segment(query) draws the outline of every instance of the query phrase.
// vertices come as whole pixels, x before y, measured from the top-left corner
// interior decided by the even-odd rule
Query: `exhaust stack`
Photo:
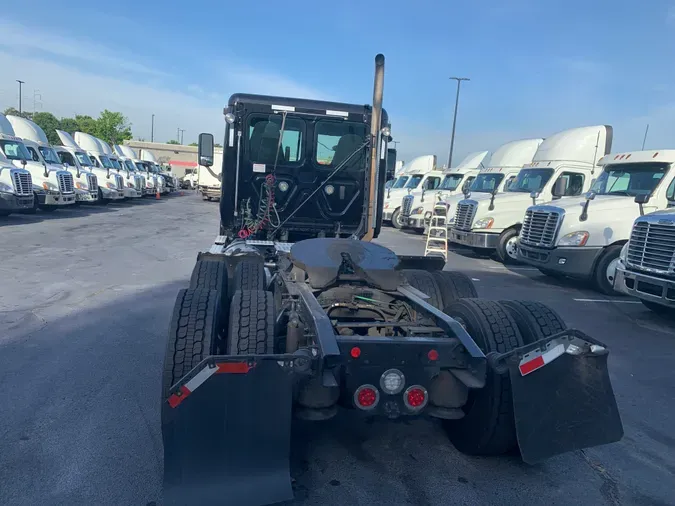
[[[380,149],[381,144],[380,137],[383,96],[385,58],[383,54],[378,54],[375,58],[375,72],[372,115],[371,120],[371,142],[370,165],[369,194],[368,208],[366,220],[366,229],[365,234],[362,240],[367,241],[371,241],[374,236],[376,215],[377,189]]]

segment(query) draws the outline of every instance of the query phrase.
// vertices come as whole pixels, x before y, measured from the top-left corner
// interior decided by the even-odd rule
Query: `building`
[[[197,147],[184,145],[137,141],[132,140],[130,141],[125,141],[125,145],[127,145],[134,149],[140,155],[140,150],[145,150],[151,152],[160,164],[171,166],[171,172],[181,179],[185,175],[186,169],[193,168],[197,168]]]

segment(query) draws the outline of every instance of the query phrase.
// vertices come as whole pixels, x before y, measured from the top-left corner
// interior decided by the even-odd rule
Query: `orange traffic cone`
[[[156,195],[156,199],[159,200],[160,200],[160,194],[159,190],[157,190]]]

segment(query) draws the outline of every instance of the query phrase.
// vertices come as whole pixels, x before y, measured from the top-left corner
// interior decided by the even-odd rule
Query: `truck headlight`
[[[51,192],[58,191],[58,187],[52,183],[48,182],[43,182],[42,185],[43,189],[47,191],[53,191]]]
[[[384,207],[386,209],[390,208],[389,207],[389,202],[385,202]]]
[[[416,208],[411,212],[412,215],[421,214],[424,212],[424,208],[425,207],[421,206]]]
[[[630,243],[625,243],[627,244],[624,244],[620,252],[619,259],[624,263],[626,263],[627,255],[629,244]]]
[[[494,222],[494,218],[490,217],[485,217],[475,222],[473,228],[480,229],[490,229],[492,226]]]
[[[116,185],[114,183],[108,182],[107,181],[106,185],[108,189],[117,189]]]
[[[0,192],[9,193],[13,193],[13,187],[5,183],[0,182]]]
[[[562,237],[558,242],[558,246],[584,246],[589,238],[589,233],[586,231],[576,231],[578,232],[573,232]]]
[[[76,188],[82,190],[87,190],[88,188],[86,184],[78,181],[75,184]]]

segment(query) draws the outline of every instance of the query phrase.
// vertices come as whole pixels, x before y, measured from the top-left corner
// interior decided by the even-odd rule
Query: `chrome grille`
[[[538,247],[553,247],[561,220],[562,213],[557,211],[539,210],[535,209],[527,209],[520,233],[519,241],[525,244]]]
[[[118,190],[122,190],[124,187],[124,182],[122,176],[118,175],[120,174],[115,174],[114,176],[116,187]]]
[[[458,203],[455,215],[454,227],[458,229],[465,230],[471,230],[472,225],[477,209],[477,204],[470,202],[462,202]]]
[[[142,177],[142,176],[137,175],[133,175],[134,179],[135,189],[139,191],[143,190],[144,185],[144,181]]]
[[[88,174],[86,175],[87,179],[87,182],[89,191],[97,191],[98,189],[97,179],[96,175],[92,174]]]
[[[16,195],[24,196],[33,195],[32,182],[30,173],[26,171],[17,171],[11,170],[12,178]]]
[[[626,262],[633,267],[664,273],[673,273],[672,263],[675,252],[675,227],[670,225],[664,225],[646,222],[636,222],[633,227],[629,243]]]
[[[61,193],[74,193],[74,180],[72,174],[68,172],[62,171],[57,172],[57,178],[59,189]]]
[[[406,217],[410,216],[410,215],[412,208],[414,198],[415,197],[411,195],[407,195],[403,197],[402,201],[401,212],[402,216]]]

